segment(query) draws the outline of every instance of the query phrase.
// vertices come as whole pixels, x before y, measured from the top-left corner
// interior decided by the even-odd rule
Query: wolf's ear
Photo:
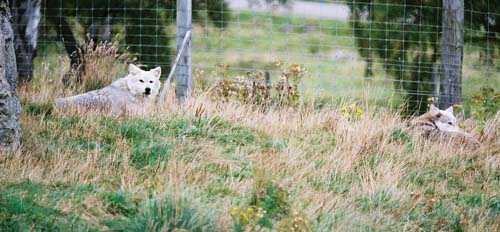
[[[450,106],[450,107],[446,109],[446,111],[452,114],[453,114],[453,109],[454,111],[453,106]]]
[[[151,72],[159,79],[161,75],[161,67],[157,67],[154,69],[150,70],[150,72]]]
[[[129,67],[129,73],[133,75],[137,75],[141,73],[142,70],[133,64],[130,64]]]
[[[430,105],[430,110],[429,112],[433,115],[438,115],[440,112],[439,108],[438,108],[433,104]]]

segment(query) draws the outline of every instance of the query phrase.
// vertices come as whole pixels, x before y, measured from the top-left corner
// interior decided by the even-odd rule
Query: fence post
[[[189,38],[183,53],[179,61],[177,71],[176,95],[179,103],[183,103],[185,99],[189,97],[191,92],[191,78],[192,74],[191,69],[191,38]],[[179,51],[185,35],[191,28],[192,10],[192,0],[177,0],[177,13],[176,20],[177,36],[176,34],[177,42],[177,51]]]
[[[442,108],[446,108],[454,104],[461,103],[462,93],[462,70],[464,35],[464,5],[463,0],[443,0],[442,44],[441,63],[441,72],[440,87],[439,106]]]

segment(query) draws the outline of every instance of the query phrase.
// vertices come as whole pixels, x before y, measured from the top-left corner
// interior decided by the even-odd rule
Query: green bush
[[[215,217],[211,211],[202,207],[198,204],[188,201],[189,197],[176,197],[167,194],[160,199],[153,198],[145,202],[144,206],[140,209],[138,214],[133,218],[130,221],[128,229],[131,231],[170,231],[181,230],[198,232],[199,231],[217,231],[217,229]]]
[[[53,114],[54,108],[52,103],[37,103],[33,102],[31,103],[27,103],[24,107],[26,113],[32,116],[38,116],[40,115],[45,116],[49,116]]]
[[[500,109],[500,92],[495,89],[491,87],[484,86],[480,90],[480,94],[476,95],[471,98],[471,113],[480,123],[484,123],[487,119],[495,115]]]
[[[106,207],[107,211],[113,214],[120,214],[125,216],[129,216],[133,215],[137,212],[137,208],[136,204],[132,201],[131,197],[127,194],[125,192],[119,191],[120,192],[116,192],[104,193],[102,196],[103,201]]]

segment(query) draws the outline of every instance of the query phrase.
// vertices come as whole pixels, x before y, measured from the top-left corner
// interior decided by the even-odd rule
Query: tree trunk
[[[21,129],[19,123],[19,118],[21,107],[18,99],[16,95],[17,75],[16,59],[14,47],[14,37],[11,25],[9,21],[11,17],[10,12],[9,5],[7,0],[0,0],[0,150],[6,150],[15,149],[19,144],[21,133]]]
[[[14,32],[16,57],[18,72],[18,80],[21,82],[26,82],[32,80],[33,70],[33,59],[35,59],[37,43],[39,26],[41,15],[40,9],[41,5],[40,0],[12,0],[10,7],[12,11],[12,17],[13,23],[12,28]]]
[[[462,96],[462,72],[463,50],[463,43],[464,39],[463,35],[464,11],[464,5],[463,0],[443,0],[443,25],[441,64],[440,94],[439,101],[440,108],[446,108],[454,104],[460,104]]]

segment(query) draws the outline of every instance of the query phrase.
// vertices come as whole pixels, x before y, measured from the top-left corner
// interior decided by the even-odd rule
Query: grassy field
[[[0,155],[0,231],[52,230],[69,231],[352,231],[497,231],[500,227],[500,112],[480,126],[471,118],[460,123],[464,129],[480,139],[483,146],[478,152],[468,152],[423,140],[407,128],[407,121],[391,110],[365,101],[331,104],[318,109],[306,105],[296,108],[274,108],[265,113],[253,106],[214,100],[200,93],[183,106],[178,106],[172,98],[148,116],[115,118],[97,115],[62,115],[53,111],[53,101],[58,96],[72,93],[61,88],[61,79],[66,71],[60,67],[68,63],[66,58],[53,58],[36,66],[34,82],[20,88],[19,93],[23,106],[21,121],[23,132],[22,145],[17,152]],[[341,109],[352,103],[363,113],[345,114]],[[116,67],[109,74],[119,72]]]
[[[34,81],[18,89],[23,108],[20,122],[23,129],[22,145],[17,152],[0,154],[0,231],[500,231],[500,112],[482,122],[472,118],[461,120],[461,127],[482,141],[482,148],[474,153],[422,139],[407,128],[407,121],[396,112],[389,101],[373,105],[376,93],[392,87],[392,83],[372,81],[372,87],[367,88],[362,79],[363,63],[357,56],[347,23],[282,17],[272,17],[273,26],[266,25],[266,17],[244,12],[236,16],[243,25],[220,32],[212,28],[195,27],[195,35],[206,33],[209,37],[194,37],[193,63],[209,72],[216,63],[225,63],[241,69],[230,72],[231,76],[243,74],[246,68],[270,69],[276,59],[302,64],[310,70],[304,82],[306,95],[316,96],[318,91],[305,86],[337,86],[334,91],[324,90],[330,96],[354,96],[357,100],[327,104],[318,109],[312,103],[293,108],[272,108],[264,113],[258,107],[213,99],[199,92],[183,106],[178,106],[171,95],[166,103],[147,116],[111,117],[99,115],[62,115],[53,110],[55,97],[78,93],[82,89],[64,89],[61,80],[67,71],[68,59],[63,55],[52,53],[36,60]],[[497,73],[470,58],[480,53],[472,49],[465,58],[464,74],[465,94],[471,94],[482,84],[498,85]],[[126,70],[126,66],[108,59],[96,61],[85,75],[112,78]],[[339,49],[352,58],[333,61],[323,57]],[[303,34],[304,25],[319,25],[334,29]],[[292,32],[278,33],[281,22],[290,22]],[[326,37],[332,38],[317,48],[315,44]],[[352,103],[357,113],[344,113]],[[375,79],[383,77],[383,71],[378,66]],[[324,78],[320,75],[335,75],[335,78]],[[235,48],[251,50],[239,53]],[[482,77],[486,72],[491,74],[486,80]],[[388,92],[381,96],[388,98],[393,94]]]

